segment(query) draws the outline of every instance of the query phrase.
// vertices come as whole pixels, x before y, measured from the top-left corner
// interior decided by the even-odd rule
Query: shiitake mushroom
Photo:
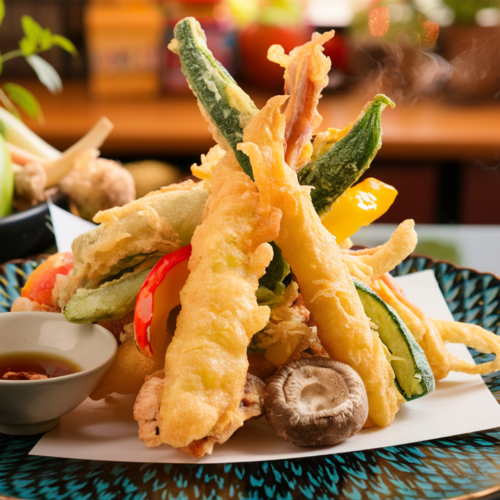
[[[368,401],[365,387],[357,372],[347,365],[325,357],[310,357],[287,363],[270,378],[266,386],[266,395],[264,403],[265,415],[274,431],[286,440],[298,446],[329,446],[341,443],[358,432],[363,426],[368,416]]]

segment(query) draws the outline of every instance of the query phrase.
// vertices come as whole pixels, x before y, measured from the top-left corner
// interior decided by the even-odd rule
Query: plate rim
[[[478,275],[483,275],[492,276],[500,282],[500,276],[493,272],[483,271],[479,271],[471,267],[462,266],[445,259],[437,259],[427,255],[416,253],[412,253],[405,259],[402,262],[409,258],[423,258],[433,263],[433,267],[438,264],[445,264],[450,266],[454,268],[459,271],[471,271]]]

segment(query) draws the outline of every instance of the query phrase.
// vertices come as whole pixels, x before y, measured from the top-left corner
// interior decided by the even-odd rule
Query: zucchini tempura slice
[[[383,284],[379,288],[381,298],[396,309],[399,313],[402,308],[398,303],[408,308],[415,317],[417,321],[412,321],[411,317],[407,314],[405,319],[409,319],[407,325],[424,351],[433,372],[434,377],[436,381],[443,379],[448,376],[451,369],[449,353],[437,328],[426,314],[408,299],[399,285],[391,275],[387,273],[382,276],[380,280]]]
[[[248,367],[247,347],[253,335],[267,324],[270,314],[269,307],[257,305],[256,294],[259,278],[263,275],[272,257],[272,247],[265,242],[274,240],[279,231],[280,211],[262,203],[256,186],[240,167],[233,152],[228,152],[211,172],[211,193],[205,207],[202,224],[196,229],[192,241],[192,255],[189,261],[190,274],[181,293],[181,311],[178,317],[175,334],[166,354],[164,387],[161,404],[159,423],[161,441],[177,448],[186,448],[195,441],[209,437],[214,433],[227,439],[232,433],[225,433],[220,427],[236,429],[243,423],[237,411],[244,389]]]
[[[262,201],[282,210],[281,230],[275,241],[282,251],[285,259],[291,266],[298,281],[305,304],[313,315],[321,342],[331,357],[349,365],[358,372],[366,387],[369,403],[369,424],[384,426],[390,425],[402,401],[394,383],[394,374],[378,335],[372,330],[349,273],[347,266],[342,262],[341,253],[335,239],[322,224],[313,207],[308,188],[299,185],[295,172],[284,161],[284,148],[285,116],[279,111],[287,97],[277,96],[268,101],[265,107],[249,124],[244,131],[244,143],[239,146],[250,158]]]

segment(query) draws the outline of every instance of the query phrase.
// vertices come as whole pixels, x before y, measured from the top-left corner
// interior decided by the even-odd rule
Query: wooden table
[[[214,142],[191,94],[165,96],[158,99],[136,99],[124,101],[96,100],[88,95],[84,82],[78,81],[65,82],[63,92],[58,95],[51,95],[37,83],[25,82],[26,86],[32,90],[40,101],[45,117],[45,124],[27,121],[34,131],[57,148],[64,149],[80,138],[103,115],[108,117],[116,127],[102,149],[103,154],[119,156],[167,157],[171,155],[196,155],[207,150]],[[458,160],[474,158],[496,158],[500,149],[500,102],[466,107],[431,101],[421,101],[410,106],[401,104],[394,109],[385,109],[383,116],[383,146],[377,158],[406,160],[411,159]],[[368,98],[355,93],[339,94],[327,93],[320,102],[319,110],[324,119],[321,129],[332,127],[342,128],[356,118]],[[262,93],[250,92],[259,107],[264,104],[268,96]]]

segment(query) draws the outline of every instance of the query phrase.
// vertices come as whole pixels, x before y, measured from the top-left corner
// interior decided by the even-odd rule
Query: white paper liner
[[[195,459],[166,445],[148,449],[137,437],[137,424],[132,417],[133,396],[112,396],[103,401],[95,402],[88,399],[74,411],[63,417],[59,426],[44,436],[29,454],[64,458],[127,462],[162,463],[228,463],[266,461],[351,452],[400,445],[480,431],[500,426],[500,407],[479,375],[473,376],[452,372],[446,379],[437,383],[436,391],[426,397],[404,404],[398,413],[393,424],[386,428],[363,429],[358,435],[335,447],[309,448],[297,447],[278,437],[272,430],[265,419],[249,422],[224,444],[215,446],[213,454],[200,459]],[[397,278],[408,297],[431,317],[438,319],[452,320],[452,316],[441,293],[432,270]],[[450,350],[465,360],[473,360],[467,349],[460,345],[449,345]]]

